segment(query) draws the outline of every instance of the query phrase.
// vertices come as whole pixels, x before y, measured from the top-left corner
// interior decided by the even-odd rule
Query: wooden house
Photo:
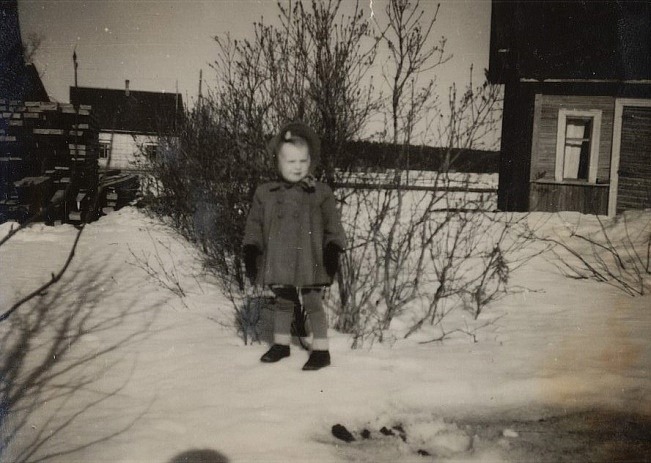
[[[183,102],[180,94],[130,90],[128,79],[124,89],[107,89],[84,87],[70,87],[70,100],[73,105],[86,105],[90,106],[99,126],[99,163],[101,169],[140,170],[150,160],[155,158],[165,150],[165,144],[173,138],[177,125],[183,116]]]
[[[651,4],[647,2],[601,2],[571,1],[555,2],[520,0],[508,1],[493,0],[492,5],[489,81],[504,85],[504,99],[498,204],[500,209],[516,211],[557,211],[566,210],[613,215],[622,210],[651,208]]]

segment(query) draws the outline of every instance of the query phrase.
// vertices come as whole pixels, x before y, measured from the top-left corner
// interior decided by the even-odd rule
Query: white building
[[[175,130],[183,115],[183,104],[181,94],[130,90],[128,79],[123,89],[107,89],[84,87],[70,87],[70,102],[75,105],[89,105],[99,127],[99,167],[104,170],[113,169],[141,171],[149,160],[156,157],[166,141],[173,137]]]

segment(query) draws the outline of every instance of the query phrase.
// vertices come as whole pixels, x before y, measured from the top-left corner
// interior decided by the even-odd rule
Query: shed
[[[131,90],[127,79],[124,89],[107,89],[87,87],[70,87],[70,100],[73,105],[87,105],[91,107],[99,128],[99,139],[100,147],[99,158],[100,168],[128,170],[140,170],[147,161],[157,156],[165,141],[173,137],[183,116],[183,103],[181,95],[177,93],[142,91]]]
[[[517,211],[557,211],[566,210],[613,215],[625,209],[651,208],[651,5],[647,2],[590,2],[578,1],[556,2],[516,0],[510,1],[493,0],[492,5],[489,81],[505,86],[498,200],[499,209]]]

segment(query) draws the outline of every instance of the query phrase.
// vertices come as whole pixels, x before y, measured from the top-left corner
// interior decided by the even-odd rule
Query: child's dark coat
[[[345,248],[345,236],[336,206],[334,194],[328,185],[318,182],[311,188],[300,182],[294,185],[283,182],[270,182],[257,187],[245,228],[244,245],[255,245],[262,253],[259,263],[256,282],[261,285],[284,285],[300,287],[330,285],[332,282],[323,265],[323,249],[329,243],[333,242],[341,248]]]

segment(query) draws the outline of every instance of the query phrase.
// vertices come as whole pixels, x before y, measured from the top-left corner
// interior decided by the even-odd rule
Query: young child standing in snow
[[[265,183],[257,188],[246,224],[244,242],[244,257],[247,277],[256,284],[269,286],[277,297],[274,315],[274,344],[261,358],[261,362],[276,362],[290,355],[290,328],[295,304],[302,304],[309,318],[313,334],[312,351],[302,370],[317,370],[330,364],[326,317],[322,302],[323,288],[331,284],[338,267],[339,256],[345,246],[345,236],[336,207],[334,194],[328,186],[315,180],[311,172],[318,162],[320,147],[319,139],[311,129],[303,123],[296,122],[285,125],[270,143],[270,151],[275,155],[280,176],[279,181]]]

